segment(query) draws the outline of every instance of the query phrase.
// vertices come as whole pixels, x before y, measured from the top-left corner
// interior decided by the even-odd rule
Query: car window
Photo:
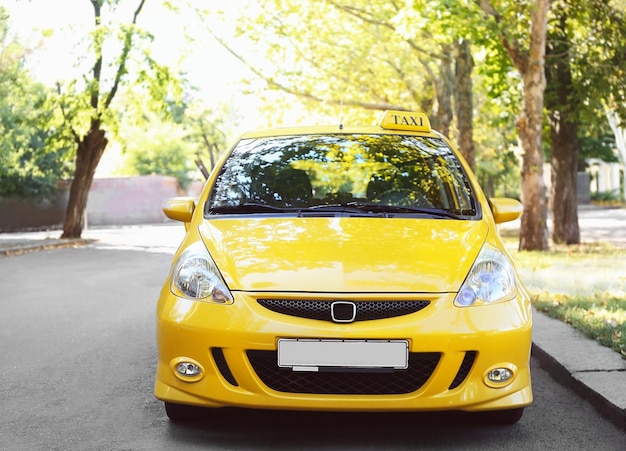
[[[207,213],[243,212],[236,207],[253,206],[285,211],[343,205],[365,205],[386,207],[450,210],[459,215],[476,215],[475,202],[471,188],[459,161],[443,139],[389,134],[337,134],[333,135],[303,135],[271,137],[240,140],[227,159],[213,187],[207,207]]]

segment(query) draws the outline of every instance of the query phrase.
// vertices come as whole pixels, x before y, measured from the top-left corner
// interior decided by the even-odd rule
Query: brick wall
[[[103,178],[95,178],[90,189],[87,210],[87,226],[100,226],[157,223],[170,221],[162,214],[161,206],[166,199],[179,195],[177,180],[172,177],[154,175],[150,176]],[[49,200],[39,200],[16,198],[0,198],[0,232],[40,229],[61,229],[64,220],[68,197],[69,183],[61,182],[57,197]]]

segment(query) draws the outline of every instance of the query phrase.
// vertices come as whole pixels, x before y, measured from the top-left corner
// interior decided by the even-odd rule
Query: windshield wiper
[[[342,213],[371,216],[386,217],[390,214],[399,214],[403,213],[414,214],[423,214],[438,217],[442,217],[456,219],[463,219],[463,215],[460,215],[446,209],[403,206],[397,206],[371,202],[357,201],[344,203],[315,205],[304,208],[282,208],[260,203],[247,203],[231,206],[221,206],[211,207],[207,210],[209,214],[232,214],[275,213],[301,213],[309,211],[315,212]]]
[[[379,216],[386,216],[387,211],[379,209],[363,208],[361,205],[355,205],[353,201],[348,203],[324,204],[309,206],[309,207],[300,209],[300,213],[311,211],[315,211],[333,213],[344,213],[356,215]],[[378,205],[377,203],[372,205]]]
[[[346,206],[360,209],[364,211],[394,213],[401,213],[424,214],[440,217],[445,217],[455,219],[462,219],[464,218],[460,215],[448,210],[437,208],[402,206],[397,206],[377,203],[359,201],[349,202],[345,204]]]
[[[247,214],[256,213],[281,212],[280,213],[297,211],[297,209],[287,208],[282,208],[260,203],[245,203],[240,205],[228,206],[222,206],[210,207],[208,210],[209,214],[238,214],[243,213]]]

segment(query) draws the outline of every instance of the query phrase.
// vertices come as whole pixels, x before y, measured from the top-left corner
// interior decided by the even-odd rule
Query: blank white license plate
[[[320,367],[324,368],[383,368],[404,369],[408,368],[408,341],[404,340],[332,340],[310,339],[278,339],[278,366],[304,371],[318,371]]]

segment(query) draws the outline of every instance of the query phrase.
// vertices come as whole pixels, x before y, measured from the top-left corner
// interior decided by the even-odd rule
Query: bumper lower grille
[[[276,391],[290,393],[352,395],[359,394],[380,395],[412,393],[423,386],[430,377],[435,369],[440,358],[440,353],[410,353],[408,369],[380,373],[372,372],[295,372],[289,369],[284,369],[277,366],[277,351],[262,351],[250,350],[247,354],[254,370],[265,385]]]
[[[224,355],[222,348],[211,348],[211,353],[218,369],[223,378],[229,383],[234,386],[239,386],[233,375],[229,367]]]
[[[451,390],[459,386],[466,379],[470,372],[476,357],[477,353],[476,351],[467,351],[458,372],[449,388]]]
[[[319,320],[332,321],[332,304],[336,301],[322,300],[267,299],[258,299],[257,302],[264,307],[272,311],[296,317]],[[356,311],[354,321],[363,321],[381,319],[401,316],[417,312],[423,309],[429,305],[430,301],[421,300],[419,301],[354,301]]]

